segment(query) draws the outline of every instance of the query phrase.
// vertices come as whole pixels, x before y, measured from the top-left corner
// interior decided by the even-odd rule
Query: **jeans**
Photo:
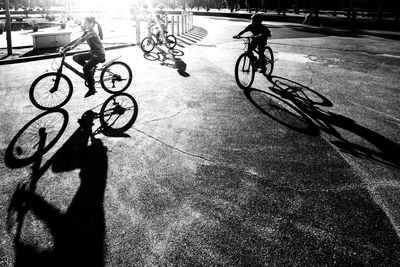
[[[91,71],[98,63],[102,63],[105,62],[105,56],[101,55],[93,55],[89,53],[81,53],[73,56],[73,60],[82,66],[83,66],[83,71],[85,78],[85,79],[88,83],[88,85],[89,89],[94,88],[94,79]]]

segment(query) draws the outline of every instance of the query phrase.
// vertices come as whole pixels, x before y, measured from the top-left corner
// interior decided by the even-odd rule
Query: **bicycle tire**
[[[167,35],[165,38],[165,44],[166,46],[169,50],[174,49],[177,43],[177,40],[175,36],[173,35]]]
[[[67,76],[63,74],[59,74],[55,72],[49,72],[51,73],[46,73],[38,77],[32,84],[29,91],[29,97],[33,105],[38,108],[44,110],[49,110],[59,108],[65,105],[70,99],[72,97],[73,87],[71,80]],[[43,86],[38,83],[49,77],[49,78],[54,75],[53,83],[58,76],[60,76],[60,85],[64,79],[68,87],[67,92],[61,95],[62,97],[58,99],[59,103],[52,104],[48,102],[40,103],[39,99],[40,100],[44,98],[44,97],[37,99],[38,98],[35,93],[35,91],[43,89]],[[51,88],[44,88],[47,92],[51,94],[53,100],[54,99],[53,95],[60,90],[54,92],[50,92]]]
[[[265,75],[270,77],[273,71],[274,65],[274,55],[272,49],[268,46],[266,46],[266,48],[264,52],[264,54],[266,58],[266,68]],[[270,66],[270,67],[267,66],[271,65]]]
[[[40,114],[26,124],[14,137],[10,143],[6,150],[4,159],[7,166],[11,168],[17,168],[21,167],[26,166],[34,162],[38,157],[42,156],[50,150],[57,142],[61,137],[65,130],[68,124],[69,117],[67,111],[63,109],[59,109],[55,110],[50,110]],[[47,132],[47,138],[54,129],[54,117],[48,120],[41,124],[40,121],[42,118],[53,113],[60,113],[62,117],[62,124],[59,128],[56,134],[53,135],[51,140],[46,140],[46,144],[40,154],[37,150],[33,151],[27,155],[25,152],[29,150],[26,146],[26,142],[21,142],[25,147],[21,147],[21,144],[19,144],[19,139],[25,135],[29,133],[29,136],[26,137],[31,147],[35,148],[35,141],[39,135],[36,131],[26,131],[32,127],[40,129],[42,124],[45,128],[50,129],[50,132]],[[33,133],[36,136],[32,136]]]
[[[133,78],[132,75],[132,71],[130,67],[126,63],[118,61],[115,61],[102,70],[100,77],[100,82],[103,89],[107,92],[111,94],[121,93],[127,89],[128,89],[131,83]],[[128,80],[127,81],[127,82],[122,88],[117,90],[113,90],[106,85],[105,82],[105,75],[108,70],[113,66],[116,66],[119,65],[123,68],[126,69],[128,78],[122,78]],[[118,74],[114,74],[114,76],[116,75],[120,75]],[[121,79],[121,77],[117,77],[117,78]],[[115,83],[113,83],[113,86],[115,86]],[[115,77],[114,77],[110,79],[114,79]]]
[[[119,93],[121,94],[116,94],[109,97],[104,103],[101,108],[99,117],[101,125],[106,132],[117,134],[122,133],[129,129],[133,125],[136,120],[138,113],[138,106],[136,101],[130,94],[124,93]],[[130,102],[128,107],[121,107],[124,109],[123,114],[127,110],[133,110],[132,115],[123,125],[118,127],[114,127],[114,123],[119,118],[118,116],[114,122],[109,123],[109,119],[106,120],[106,118],[111,117],[119,112],[115,110],[116,108],[109,109],[108,106],[109,103],[114,100],[113,105],[118,97],[126,97]],[[116,111],[117,113],[112,113]]]
[[[141,43],[141,48],[145,53],[149,53],[154,49],[156,44],[155,43],[154,39],[150,37],[147,37],[143,39]],[[146,44],[147,42],[147,45],[150,45],[150,47],[147,47]]]
[[[255,70],[250,58],[248,54],[246,53],[242,53],[244,54],[240,55],[236,62],[235,67],[235,79],[238,86],[242,89],[246,89],[250,88],[254,80],[255,72]],[[242,84],[242,82],[239,76],[240,76],[240,64],[243,58],[246,58],[247,56],[249,67],[249,71],[250,79],[247,84]],[[246,60],[242,63],[245,64],[246,64]]]

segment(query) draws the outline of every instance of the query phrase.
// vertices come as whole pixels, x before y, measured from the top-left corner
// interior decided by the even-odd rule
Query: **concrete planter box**
[[[33,42],[33,48],[36,49],[51,48],[55,48],[60,47],[69,43],[70,43],[71,39],[71,32],[51,32],[49,33],[38,33],[32,34]]]

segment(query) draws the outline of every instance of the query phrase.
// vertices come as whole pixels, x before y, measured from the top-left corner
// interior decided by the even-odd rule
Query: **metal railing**
[[[192,30],[194,26],[193,25],[193,12],[183,11],[179,15],[169,14],[167,16],[166,22],[166,27],[170,34],[180,36],[178,35],[184,34]],[[149,33],[146,27],[147,22],[139,19],[139,17],[136,17],[136,44],[140,44],[141,40]]]

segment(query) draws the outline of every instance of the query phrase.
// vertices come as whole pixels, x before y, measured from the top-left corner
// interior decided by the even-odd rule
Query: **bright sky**
[[[135,6],[140,7],[147,5],[148,7],[152,7],[152,0],[67,0],[67,10],[74,11],[79,11],[82,16],[101,13],[121,17],[128,17],[132,16],[131,11]]]
[[[89,10],[121,10],[126,9],[132,6],[139,5],[140,5],[145,2],[150,1],[148,0],[111,0],[113,1],[107,0],[67,0],[67,3],[72,7],[74,6],[82,9]]]

